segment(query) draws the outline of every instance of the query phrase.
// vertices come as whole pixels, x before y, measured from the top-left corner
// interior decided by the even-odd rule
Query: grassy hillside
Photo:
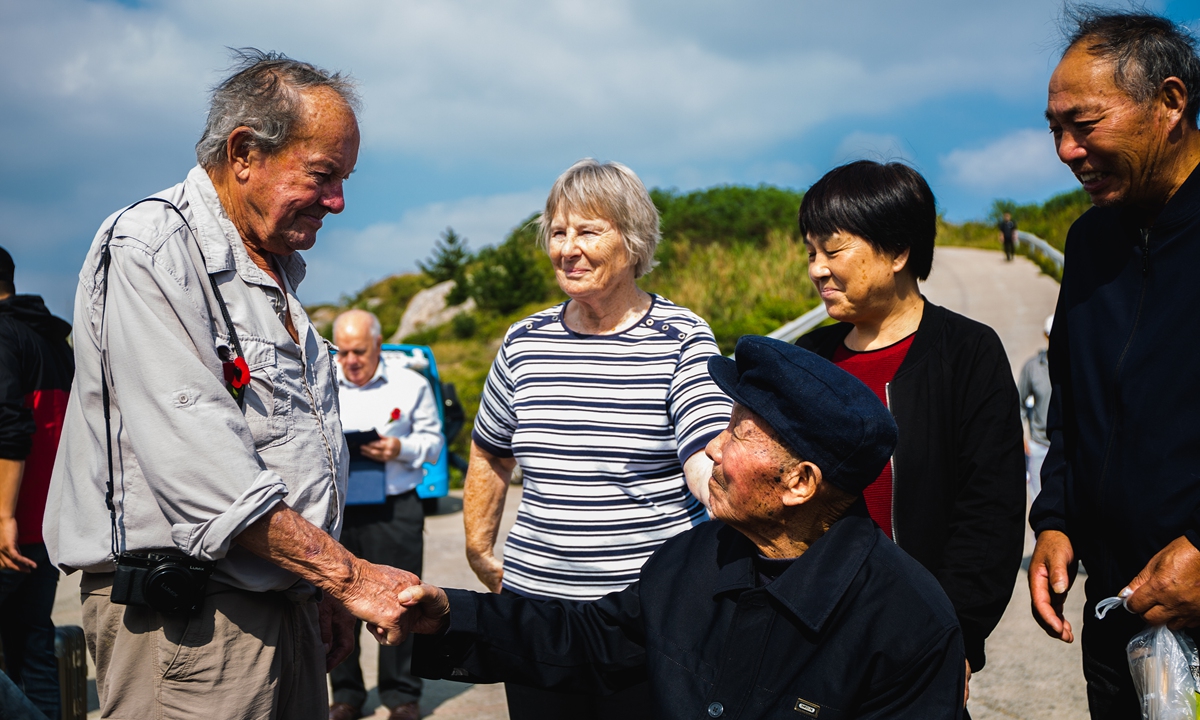
[[[1034,234],[1060,250],[1064,249],[1067,232],[1071,224],[1091,206],[1090,198],[1081,188],[1053,196],[1043,203],[1018,204],[1010,200],[995,200],[986,220],[970,221],[956,225],[939,219],[938,244],[972,246],[1000,250],[1001,244],[996,226],[1004,212],[1010,212],[1017,223],[1019,229]]]
[[[721,186],[688,193],[656,189],[650,193],[661,214],[663,237],[655,256],[660,266],[639,281],[640,287],[689,308],[709,321],[722,352],[729,353],[742,334],[765,334],[814,307],[819,300],[807,275],[806,252],[797,237],[796,216],[802,195],[790,190],[763,185],[757,187]],[[372,285],[334,305],[308,309],[325,333],[337,312],[353,307],[371,310],[380,317],[385,337],[394,333],[409,299],[422,289],[450,276],[458,282],[457,302],[473,296],[479,309],[443,326],[410,336],[406,341],[432,346],[443,381],[454,383],[470,420],[450,449],[465,457],[484,381],[507,326],[525,316],[566,299],[558,289],[547,257],[537,246],[532,217],[524,220],[501,242],[474,253],[461,252],[462,246],[424,263],[425,268],[437,268],[433,277],[425,273],[398,275]],[[1001,249],[995,224],[1004,210],[1012,212],[1020,226],[1061,248],[1069,224],[1090,205],[1086,195],[1079,191],[1051,197],[1046,203],[1020,206],[1007,201],[997,201],[988,220],[955,224],[939,220],[938,243]],[[448,230],[442,241],[458,237]]]

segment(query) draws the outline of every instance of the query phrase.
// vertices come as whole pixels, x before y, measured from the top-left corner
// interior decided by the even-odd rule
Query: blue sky
[[[726,183],[772,183],[803,189],[833,165],[860,157],[908,160],[927,176],[948,219],[983,218],[993,199],[1039,200],[1076,184],[1056,159],[1042,116],[1046,83],[1058,54],[1057,1],[896,0],[633,0],[529,2],[241,0],[173,1],[0,0],[0,129],[9,140],[0,149],[0,242],[18,262],[18,291],[43,294],[54,312],[69,318],[75,281],[88,244],[103,218],[117,208],[181,180],[194,162],[193,146],[203,125],[208,90],[229,63],[226,46],[257,46],[353,74],[364,98],[363,143],[357,171],[346,186],[347,210],[328,220],[308,258],[311,273],[299,293],[306,303],[334,300],[384,276],[413,269],[448,224],[468,237],[473,247],[494,243],[541,205],[554,177],[582,156],[626,162],[650,185],[691,189]],[[1151,0],[1145,6],[1196,27],[1200,0]]]

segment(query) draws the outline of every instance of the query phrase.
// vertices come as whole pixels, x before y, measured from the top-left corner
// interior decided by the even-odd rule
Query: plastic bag
[[[1198,720],[1197,705],[1200,698],[1200,660],[1195,643],[1186,633],[1169,630],[1165,625],[1148,627],[1133,637],[1127,646],[1127,658],[1133,680],[1141,701],[1143,720]],[[1103,619],[1109,611],[1119,606],[1130,612],[1127,603],[1132,593],[1126,588],[1119,596],[1104,599],[1097,603],[1094,612],[1097,619]]]
[[[1190,637],[1182,632],[1169,630],[1165,625],[1148,627],[1133,637],[1127,646],[1128,661],[1133,680],[1141,700],[1142,716],[1144,720],[1196,720],[1198,679],[1200,668],[1196,646]]]

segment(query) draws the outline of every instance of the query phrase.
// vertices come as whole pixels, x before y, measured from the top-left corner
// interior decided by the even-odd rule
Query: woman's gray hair
[[[603,219],[613,224],[620,233],[626,248],[634,262],[635,277],[642,277],[656,266],[655,251],[660,237],[659,214],[644,185],[633,171],[622,163],[612,162],[602,164],[592,158],[585,158],[575,163],[556,180],[549,194],[543,214],[538,219],[541,247],[549,251],[550,227],[555,214],[570,212]]]
[[[213,88],[205,130],[196,147],[197,160],[206,171],[221,166],[226,160],[226,147],[230,134],[239,127],[245,126],[253,131],[252,146],[268,154],[275,152],[289,142],[303,108],[303,92],[318,88],[329,88],[338,94],[352,111],[358,113],[360,102],[351,78],[340,73],[332,73],[275,52],[264,52],[254,48],[231,49],[235,61],[233,74]]]

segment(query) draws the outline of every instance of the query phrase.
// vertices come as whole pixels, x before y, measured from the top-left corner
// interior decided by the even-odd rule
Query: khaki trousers
[[[90,653],[95,661],[101,717],[125,720],[169,720],[199,718],[204,720],[297,719],[325,720],[328,710],[324,648],[320,638],[316,598],[290,599],[282,593],[251,593],[210,581],[202,608],[192,614],[164,615],[144,607],[111,604],[112,574],[84,574],[81,584],[84,629]]]

